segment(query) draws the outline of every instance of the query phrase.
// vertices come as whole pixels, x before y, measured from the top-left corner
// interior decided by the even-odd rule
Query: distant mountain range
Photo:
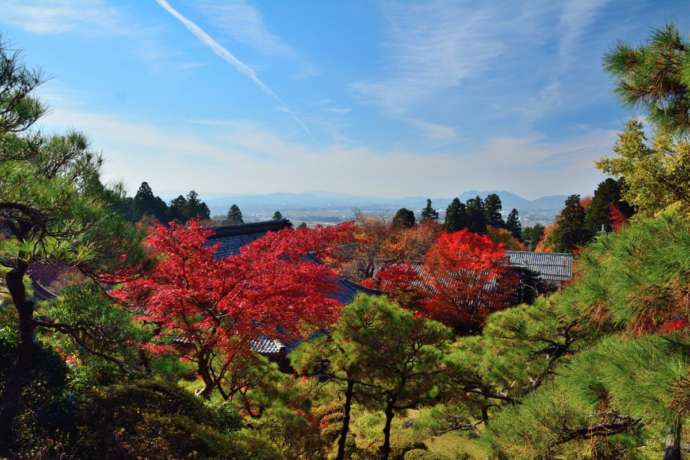
[[[341,210],[351,210],[356,209],[371,212],[381,212],[392,211],[404,207],[418,211],[426,205],[426,197],[416,196],[393,198],[370,197],[326,192],[305,192],[303,193],[280,193],[244,195],[204,194],[200,197],[206,202],[214,215],[225,214],[232,204],[236,204],[244,211],[255,212],[282,211]],[[507,212],[514,207],[522,214],[535,211],[549,211],[558,212],[563,206],[566,196],[562,195],[545,196],[533,200],[529,200],[514,193],[505,191],[479,191],[473,190],[463,192],[459,197],[464,203],[467,199],[477,196],[484,198],[487,194],[496,193],[500,196],[504,211]],[[432,197],[432,201],[435,208],[441,211],[445,209],[453,198]]]

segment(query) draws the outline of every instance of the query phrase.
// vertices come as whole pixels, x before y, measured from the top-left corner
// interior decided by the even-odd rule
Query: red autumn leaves
[[[155,261],[152,268],[125,282],[112,296],[142,312],[140,319],[158,325],[160,333],[155,345],[151,344],[150,349],[159,353],[168,350],[173,342],[184,343],[190,348],[189,356],[216,349],[231,353],[248,349],[250,342],[260,336],[296,338],[301,337],[301,327],[307,324],[314,328],[326,327],[337,318],[339,305],[332,297],[338,286],[335,268],[340,267],[341,246],[354,240],[354,223],[311,229],[288,229],[271,233],[243,247],[238,255],[221,259],[214,258],[216,246],[207,243],[214,230],[202,228],[194,221],[184,226],[174,223],[168,226],[156,225],[145,243]],[[369,282],[401,304],[465,332],[478,332],[489,313],[508,306],[517,281],[508,267],[503,246],[494,244],[488,237],[464,230],[456,233],[442,233],[432,245],[421,264],[403,263],[387,265]]]
[[[347,226],[312,229],[284,230],[272,233],[242,248],[238,255],[221,259],[214,258],[216,246],[206,242],[214,231],[202,228],[194,221],[185,226],[173,223],[169,227],[157,225],[144,243],[156,261],[152,269],[127,282],[112,295],[119,300],[141,311],[141,319],[158,325],[162,338],[173,338],[192,347],[191,354],[217,348],[228,350],[246,349],[250,341],[262,335],[285,338],[299,337],[299,328],[304,323],[321,328],[336,319],[338,304],[331,296],[337,288],[337,275],[328,265],[314,262],[315,257],[326,259],[333,258],[332,250],[346,238],[349,232]],[[159,346],[156,351],[165,351]]]
[[[391,265],[382,269],[377,276],[379,288],[404,305],[416,309],[426,316],[435,319],[455,328],[458,332],[471,333],[479,331],[487,315],[493,311],[507,307],[514,293],[518,280],[508,265],[503,245],[493,243],[489,237],[471,232],[467,229],[452,233],[442,233],[429,250],[423,262],[419,264],[408,263]]]

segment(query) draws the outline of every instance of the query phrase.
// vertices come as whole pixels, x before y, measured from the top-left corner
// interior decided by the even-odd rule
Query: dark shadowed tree
[[[169,213],[168,208],[164,201],[159,197],[154,195],[150,186],[145,180],[140,186],[133,200],[134,212],[137,221],[145,216],[153,217],[154,218],[161,222],[167,222]]]
[[[484,201],[484,209],[485,217],[487,224],[494,227],[499,228],[503,227],[505,224],[501,215],[502,205],[500,197],[496,194],[488,194]]]
[[[397,211],[392,220],[391,224],[393,228],[410,228],[415,226],[416,220],[413,211],[405,208],[402,208]]]
[[[485,215],[485,210],[483,200],[478,196],[477,196],[466,201],[467,228],[476,233],[480,233],[485,234],[486,232],[487,221]]]
[[[426,207],[422,209],[421,213],[421,217],[420,221],[421,223],[434,222],[438,220],[439,214],[437,210],[433,208],[431,199],[427,199]]]
[[[275,211],[272,217],[272,219],[278,221],[283,219],[283,216],[281,212],[277,210],[278,211]]]
[[[558,219],[558,224],[551,235],[549,236],[550,244],[554,251],[561,252],[569,252],[586,243],[591,239],[592,235],[585,222],[585,210],[580,203],[580,196],[575,194],[568,197],[565,202],[565,206]]]
[[[444,229],[448,232],[455,232],[467,227],[467,219],[465,206],[458,198],[454,198],[447,208],[444,223]]]
[[[519,239],[521,238],[522,230],[521,224],[519,216],[517,209],[513,208],[509,214],[505,224],[506,229],[508,229],[514,237]]]
[[[621,189],[622,179],[618,181],[609,178],[600,183],[594,193],[592,202],[586,211],[585,221],[588,228],[592,234],[602,231],[609,232],[613,230],[611,219],[611,206],[615,205],[618,210],[627,218],[633,214],[633,209],[629,206],[627,202],[621,200]]]
[[[239,207],[235,203],[229,208],[226,219],[223,224],[232,225],[240,224],[244,223],[242,213]]]

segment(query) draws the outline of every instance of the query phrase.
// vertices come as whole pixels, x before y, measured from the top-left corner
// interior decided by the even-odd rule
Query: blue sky
[[[612,83],[602,69],[602,56],[620,39],[639,44],[653,29],[673,20],[684,32],[690,32],[690,6],[684,1],[583,0],[547,1],[404,1],[352,0],[348,2],[220,0],[1,0],[0,30],[5,41],[24,50],[27,62],[43,68],[49,79],[39,93],[50,109],[41,129],[58,132],[70,129],[82,130],[105,159],[104,175],[108,181],[123,181],[131,191],[146,179],[157,193],[171,193],[194,189],[203,194],[323,191],[380,196],[454,196],[467,189],[514,191],[530,198],[548,194],[589,193],[601,178],[592,162],[609,152],[618,131],[635,112],[620,105],[612,93]]]

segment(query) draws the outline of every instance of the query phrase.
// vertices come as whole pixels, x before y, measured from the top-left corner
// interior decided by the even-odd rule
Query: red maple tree
[[[508,306],[514,294],[518,279],[508,265],[503,244],[496,244],[487,236],[474,233],[466,229],[457,232],[442,234],[430,249],[422,265],[404,264],[397,264],[386,267],[378,275],[378,287],[404,306],[417,309],[423,314],[451,326],[459,333],[474,333],[479,331],[487,315],[492,312]]]
[[[350,237],[351,229],[348,225],[310,229],[286,229],[271,233],[241,248],[239,255],[219,259],[215,257],[217,245],[207,243],[214,230],[200,227],[195,220],[185,225],[173,223],[168,226],[156,225],[144,243],[155,260],[151,269],[125,282],[112,295],[117,299],[141,312],[140,319],[158,325],[157,338],[146,347],[153,352],[177,352],[186,360],[196,363],[198,373],[204,383],[203,396],[208,397],[215,388],[223,394],[222,385],[237,355],[249,352],[252,341],[262,336],[289,339],[299,338],[302,325],[322,328],[337,319],[339,303],[330,296],[337,290],[337,275],[327,264],[314,262],[316,258],[327,262],[335,257],[337,246]]]

